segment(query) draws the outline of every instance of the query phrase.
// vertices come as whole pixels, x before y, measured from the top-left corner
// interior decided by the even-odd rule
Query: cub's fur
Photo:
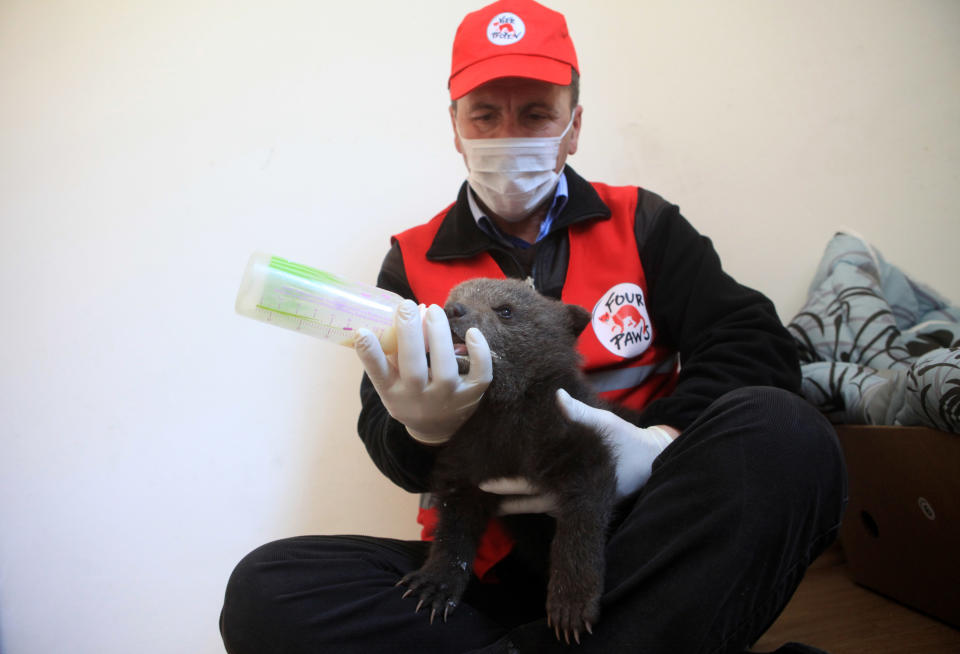
[[[599,406],[579,369],[576,339],[592,318],[585,309],[540,296],[528,283],[517,280],[473,279],[452,289],[445,307],[455,342],[462,342],[468,327],[477,327],[483,333],[493,354],[493,379],[474,414],[438,452],[431,486],[440,520],[429,555],[423,567],[400,581],[422,600],[417,604],[431,607],[431,622],[436,613],[445,616],[456,607],[467,585],[478,541],[490,517],[495,516],[502,497],[478,490],[480,481],[521,475],[558,499],[553,535],[544,531],[544,516],[511,516],[504,521],[517,541],[517,549],[548,563],[546,614],[550,625],[569,642],[571,635],[576,641],[597,622],[604,575],[604,544],[616,488],[614,457],[604,440],[597,432],[565,419],[557,404],[555,393],[560,387],[585,403]]]

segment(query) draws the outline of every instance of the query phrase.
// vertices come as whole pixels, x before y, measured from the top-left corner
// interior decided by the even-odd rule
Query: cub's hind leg
[[[590,633],[599,619],[600,611],[599,601],[603,591],[606,533],[610,518],[610,508],[615,486],[610,484],[585,496],[564,498],[557,515],[556,530],[551,546],[546,610],[549,625],[553,627],[558,640],[562,638],[569,644],[571,639],[579,643],[581,634]]]

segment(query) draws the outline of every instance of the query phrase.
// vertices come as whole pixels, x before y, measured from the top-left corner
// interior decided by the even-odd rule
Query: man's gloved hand
[[[652,462],[673,440],[667,429],[658,426],[645,428],[638,427],[609,411],[592,407],[573,398],[561,388],[557,393],[557,400],[561,410],[567,418],[598,431],[612,449],[616,460],[617,497],[621,498],[634,492],[644,485],[651,475]],[[504,514],[529,513],[553,513],[556,508],[556,498],[548,493],[542,493],[526,478],[507,478],[485,481],[479,487],[486,492],[512,496],[501,503],[500,512]]]
[[[408,300],[400,304],[395,315],[397,335],[397,354],[395,363],[385,355],[375,335],[367,329],[358,330],[355,348],[364,368],[390,415],[404,425],[411,436],[422,443],[434,445],[444,443],[472,415],[492,378],[492,362],[489,347],[481,332],[475,328],[468,329],[464,339],[470,359],[470,370],[465,376],[459,376],[449,324],[443,309],[435,305],[429,306],[423,319],[417,305]],[[430,365],[427,364],[427,346],[430,353]]]

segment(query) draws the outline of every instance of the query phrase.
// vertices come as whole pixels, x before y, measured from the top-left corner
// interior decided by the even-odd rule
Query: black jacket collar
[[[427,254],[427,260],[437,261],[471,257],[481,252],[502,246],[480,229],[471,213],[467,199],[468,185],[465,181],[461,187],[456,201],[444,218]],[[571,225],[585,220],[610,218],[611,212],[590,184],[576,173],[569,165],[564,170],[568,185],[568,202],[551,227],[551,232],[567,228]]]

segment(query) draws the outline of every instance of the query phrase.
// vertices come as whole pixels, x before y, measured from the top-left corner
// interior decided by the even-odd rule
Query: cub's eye
[[[502,305],[494,308],[494,312],[502,319],[509,319],[513,316],[512,312],[512,308],[508,305]]]

